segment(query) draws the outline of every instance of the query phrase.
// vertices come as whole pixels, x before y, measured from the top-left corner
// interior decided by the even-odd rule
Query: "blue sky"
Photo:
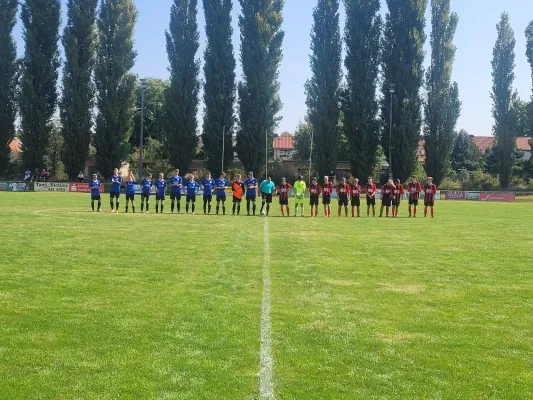
[[[492,50],[496,37],[496,26],[503,11],[509,12],[517,42],[516,53],[515,86],[521,98],[528,99],[531,95],[531,71],[525,55],[525,39],[524,32],[527,25],[533,18],[533,0],[452,0],[452,9],[459,14],[459,24],[455,40],[457,52],[453,77],[459,84],[462,105],[462,114],[458,124],[458,129],[464,128],[471,134],[483,136],[491,135],[492,124],[490,90],[491,92],[491,66]],[[283,103],[279,132],[287,131],[293,132],[306,113],[304,83],[310,77],[309,58],[310,31],[312,24],[312,10],[317,0],[286,0],[285,4],[283,28],[286,34],[284,44],[284,57],[280,69],[281,99]],[[139,13],[135,36],[135,46],[139,56],[133,71],[142,77],[168,78],[164,33],[169,24],[169,11],[173,0],[135,0]],[[235,54],[238,60],[239,48],[239,34],[237,20],[239,9],[238,0],[234,0],[233,22]],[[200,0],[199,23],[201,47],[197,57],[202,57],[205,41],[204,29],[205,23]],[[20,22],[16,29],[19,54],[23,52],[23,43],[21,39]],[[426,61],[429,60],[429,37],[430,29],[428,12],[427,17],[428,24],[427,28],[428,38],[426,45]],[[63,23],[66,19],[65,10],[66,0],[62,0],[63,4]],[[386,12],[385,1],[382,0],[382,13]],[[341,9],[341,23],[343,28],[344,10]],[[241,70],[239,65],[237,73],[240,80]]]

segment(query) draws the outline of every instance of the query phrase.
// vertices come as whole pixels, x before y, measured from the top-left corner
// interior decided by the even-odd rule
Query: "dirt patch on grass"
[[[421,293],[425,291],[425,285],[404,285],[398,284],[382,283],[378,283],[379,288],[376,290],[383,291],[387,291],[391,292],[404,294],[415,295]]]

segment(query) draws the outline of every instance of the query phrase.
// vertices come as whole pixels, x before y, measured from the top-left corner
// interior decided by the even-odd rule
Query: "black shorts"
[[[233,197],[233,203],[240,203],[242,202],[242,198],[238,198],[234,196]]]
[[[134,199],[135,194],[134,193],[132,194],[126,194],[126,200],[130,200],[133,201]]]
[[[397,199],[393,198],[392,203],[393,206],[399,207],[401,202],[401,199]]]
[[[351,202],[351,206],[354,207],[360,207],[360,198],[358,197],[352,197]]]
[[[226,196],[225,194],[223,195],[216,195],[216,201],[219,202],[225,202],[226,200]]]
[[[413,205],[418,206],[419,200],[417,199],[411,199],[410,197],[409,201],[409,205]]]
[[[211,194],[205,195],[204,193],[203,197],[203,201],[206,202],[211,202],[212,200],[212,196]]]
[[[340,196],[339,198],[338,196],[338,201],[339,207],[344,206],[348,206],[348,196]]]
[[[196,199],[196,195],[187,195],[186,198],[186,202],[188,203],[190,202],[195,203]]]
[[[382,199],[382,206],[389,207],[390,207],[392,203],[392,199],[391,196],[383,196]]]
[[[146,193],[144,191],[141,195],[141,200],[147,199],[146,200],[148,201],[150,197],[150,193]]]
[[[181,195],[182,197],[181,193],[175,193],[171,192],[170,197],[170,198],[172,201],[176,200],[180,201],[181,199]]]
[[[323,205],[330,205],[331,203],[331,195],[323,195],[322,202]]]
[[[434,201],[424,201],[424,204],[425,206],[434,207]]]
[[[310,206],[318,206],[319,202],[319,195],[315,194],[311,195],[310,196]]]
[[[266,203],[271,204],[272,202],[272,196],[271,192],[270,194],[263,193],[262,196],[262,198]]]
[[[290,204],[289,203],[288,195],[287,197],[283,196],[280,196],[279,199],[279,203],[281,206],[286,205]]]
[[[165,194],[161,195],[160,194],[156,194],[156,200],[159,200],[164,201],[165,199]]]
[[[256,195],[246,195],[246,200],[249,201],[255,202],[256,200]]]
[[[91,195],[91,201],[101,201],[101,196],[99,195]]]
[[[367,206],[375,206],[376,202],[376,201],[375,197],[368,197],[366,198]]]
[[[120,193],[111,192],[110,195],[110,199],[116,198],[117,199],[121,198],[120,197]]]

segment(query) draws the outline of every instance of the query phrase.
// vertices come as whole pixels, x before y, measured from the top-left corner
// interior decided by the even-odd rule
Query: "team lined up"
[[[294,216],[298,216],[298,208],[300,208],[300,216],[304,216],[305,192],[309,193],[312,218],[318,216],[319,199],[321,195],[325,217],[331,217],[331,202],[334,189],[333,184],[326,175],[322,184],[318,184],[317,179],[313,178],[308,188],[301,175],[292,186],[283,177],[280,184],[276,186],[269,177],[260,183],[251,172],[243,183],[241,175],[237,175],[231,187],[233,207],[233,215],[240,215],[241,202],[245,197],[247,214],[256,216],[256,203],[258,194],[262,200],[260,214],[268,217],[274,194],[278,195],[282,216],[290,216],[289,205],[289,194],[292,188],[295,192],[295,200]],[[154,182],[151,174],[147,174],[140,184],[141,188],[141,212],[149,212],[151,192],[155,187],[156,213],[163,212],[167,188],[170,187],[171,212],[181,212],[181,198],[184,189],[186,197],[186,213],[195,213],[196,195],[203,186],[203,214],[211,214],[214,193],[216,197],[216,214],[226,214],[226,194],[229,184],[223,172],[215,181],[209,173],[200,183],[195,180],[194,174],[186,174],[185,183],[177,168],[168,182],[164,178],[164,174],[159,174],[159,178]],[[356,177],[350,185],[344,177],[335,188],[338,202],[338,216],[340,217],[344,207],[344,214],[348,218],[348,208],[351,204],[351,217],[360,217],[361,195],[365,194],[367,207],[367,217],[376,215],[375,211],[377,187],[370,176],[364,187],[359,185],[359,181]],[[424,217],[431,209],[431,217],[434,217],[434,204],[437,188],[430,177],[424,187],[413,177],[407,187],[409,202],[409,217],[416,217],[420,193],[424,191]],[[381,189],[381,204],[380,217],[385,216],[397,217],[402,197],[406,190],[399,180],[389,180]],[[116,168],[111,178],[110,201],[111,212],[118,213],[120,202],[120,190],[123,183],[121,174]],[[130,203],[135,214],[135,187],[137,183],[132,172],[125,183],[126,191],[126,201],[125,212],[128,212]],[[101,183],[96,174],[89,185],[91,190],[91,207],[94,212],[97,201],[97,211],[101,212],[101,197],[100,193]]]

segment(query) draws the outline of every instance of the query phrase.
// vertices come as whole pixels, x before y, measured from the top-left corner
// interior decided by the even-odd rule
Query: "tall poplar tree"
[[[346,56],[344,64],[347,72],[346,88],[344,92],[342,105],[343,115],[343,125],[350,149],[350,159],[353,175],[363,180],[372,173],[375,164],[376,152],[380,138],[380,123],[378,119],[379,104],[376,98],[380,60],[381,36],[383,21],[379,13],[380,9],[380,0],[344,0],[346,11],[345,39],[346,47]]]
[[[278,70],[282,57],[282,45],[284,37],[284,33],[281,29],[284,0],[239,0],[242,10],[239,20],[241,43],[241,60],[243,72],[243,80],[238,84],[239,104],[239,129],[237,133],[237,151],[240,159],[245,169],[258,173],[264,164],[272,145],[275,129],[280,119],[277,115],[282,106],[279,96]]]
[[[25,52],[22,62],[22,74],[20,82],[20,92],[19,103],[21,120],[23,151],[22,157],[26,168],[35,169],[44,167],[44,158],[50,135],[53,127],[52,119],[57,106],[58,96],[56,88],[60,63],[60,59],[58,47],[61,10],[60,0],[26,0],[21,6],[21,19],[23,26],[23,37],[25,44]]]
[[[422,104],[421,92],[424,76],[423,64],[424,60],[425,24],[425,13],[427,5],[427,0],[387,0],[388,10],[386,20],[383,47],[383,72],[381,108],[382,132],[382,145],[384,152],[392,166],[394,177],[406,181],[415,170],[417,159],[417,148],[421,136],[422,116],[421,112]],[[392,130],[392,163],[389,157],[390,101],[390,86],[394,84]]]
[[[165,112],[165,134],[163,139],[166,151],[172,164],[184,171],[188,170],[196,153],[198,140],[197,133],[197,115],[200,83],[198,77],[200,69],[200,60],[195,57],[199,47],[199,35],[197,23],[197,0],[175,0],[171,8],[169,30],[165,32],[167,53],[170,66],[170,88],[166,91]]]
[[[497,25],[497,39],[493,51],[492,70],[493,85],[491,95],[493,102],[493,107],[492,111],[494,120],[493,130],[496,138],[499,155],[499,176],[500,184],[504,189],[508,186],[512,170],[513,161],[512,157],[513,151],[516,145],[514,127],[515,125],[513,107],[514,102],[516,101],[517,95],[513,88],[515,60],[515,48],[516,42],[513,29],[510,24],[509,14],[504,12],[501,16],[501,20]]]
[[[424,109],[425,113],[425,121],[424,132],[426,156],[425,165],[426,173],[434,178],[434,183],[438,185],[446,175],[451,163],[451,156],[453,149],[456,124],[460,114],[459,92],[457,83],[451,81],[456,49],[453,41],[458,21],[458,15],[450,10],[450,0],[431,0],[432,23],[431,42],[431,63],[428,69],[426,81],[427,101]]]
[[[63,161],[67,175],[71,179],[75,179],[79,171],[83,171],[88,154],[93,118],[93,112],[95,89],[92,81],[96,52],[96,34],[95,25],[98,0],[68,0],[67,22],[62,39],[65,55],[65,62],[63,72],[63,91],[60,103],[60,113],[64,143]]]
[[[224,166],[229,166],[233,159],[233,143],[232,139],[235,121],[234,108],[236,91],[235,74],[236,61],[233,51],[232,37],[233,31],[231,23],[232,0],[203,0],[206,23],[207,46],[204,55],[205,62],[204,69],[205,80],[204,89],[204,101],[205,107],[202,138],[206,164],[207,168],[215,174],[221,168],[223,156]],[[224,147],[224,155],[221,154]]]
[[[532,93],[530,101],[528,107],[529,134],[529,136],[533,137],[533,20],[528,25],[525,32],[526,38],[526,55],[531,68],[532,88]]]
[[[316,169],[320,176],[328,175],[330,171],[336,170],[338,153],[337,144],[339,132],[340,102],[340,87],[342,76],[341,60],[342,48],[342,42],[340,33],[339,0],[319,0],[313,11],[313,17],[314,21],[311,34],[311,53],[310,60],[312,76],[306,83],[306,88],[308,115],[314,133],[313,140],[313,157]]]
[[[136,53],[133,49],[133,38],[134,30],[137,19],[137,12],[132,0],[102,0],[97,23],[99,37],[95,70],[95,82],[97,93],[98,114],[96,120],[95,145],[97,151],[96,156],[96,164],[101,173],[105,176],[111,175],[114,168],[119,168],[122,161],[126,159],[130,149],[128,141],[132,131],[135,99],[134,93],[136,77],[130,72],[135,63]]]
[[[17,77],[17,62],[16,45],[13,36],[13,29],[16,23],[16,16],[18,5],[18,0],[0,0],[0,174],[1,176],[8,166],[10,153],[9,144],[15,135],[16,101]]]

